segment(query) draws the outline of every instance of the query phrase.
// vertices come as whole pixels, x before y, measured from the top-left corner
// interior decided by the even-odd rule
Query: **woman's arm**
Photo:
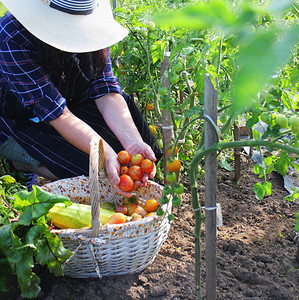
[[[57,118],[49,122],[67,141],[77,148],[84,152],[88,154],[90,153],[90,143],[94,137],[99,137],[99,135],[87,124],[70,112],[66,106],[64,112]],[[119,163],[117,159],[117,155],[113,149],[103,139],[105,157],[106,169],[107,174],[111,183],[119,194],[121,194],[125,197],[131,197],[131,193],[127,193],[122,191],[118,186],[119,182],[119,175],[120,167]]]
[[[98,108],[105,120],[110,129],[111,129],[125,149],[132,155],[139,153],[146,157],[147,157],[154,161],[156,160],[154,153],[149,145],[143,142],[141,135],[136,127],[129,110],[126,102],[123,97],[119,94],[115,93],[111,93],[95,100]]]

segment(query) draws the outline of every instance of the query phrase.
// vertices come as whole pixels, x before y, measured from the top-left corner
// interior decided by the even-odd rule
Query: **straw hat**
[[[108,47],[118,42],[128,34],[127,30],[114,20],[109,0],[0,0],[4,5],[25,28],[40,40],[54,47],[64,51],[77,53],[94,51]]]

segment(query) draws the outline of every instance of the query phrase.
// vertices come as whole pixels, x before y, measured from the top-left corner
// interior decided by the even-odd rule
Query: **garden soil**
[[[271,196],[267,196],[261,201],[256,199],[252,189],[254,183],[261,180],[249,169],[238,184],[234,179],[234,173],[218,169],[217,200],[221,205],[223,224],[217,231],[217,299],[261,299],[278,300],[299,299],[299,267],[298,242],[294,239],[295,235],[294,226],[295,215],[299,208],[298,204],[289,202],[283,199],[289,194],[284,188],[283,178],[275,172],[269,175],[268,180],[272,182],[273,192]],[[173,222],[167,239],[153,263],[142,272],[134,275],[104,278],[76,279],[68,277],[56,277],[42,268],[35,270],[41,279],[41,290],[37,299],[52,300],[83,300],[87,299],[102,300],[139,300],[143,299],[162,300],[198,299],[195,290],[194,272],[195,268],[195,250],[193,234],[195,225],[194,216],[191,206],[191,197],[188,185],[188,179],[183,177],[186,192],[182,196],[182,206],[173,210],[176,217]],[[201,294],[204,299],[206,292],[205,269],[205,227],[203,223],[202,230],[202,251]],[[23,299],[15,286],[14,293],[0,294],[0,299],[7,300]],[[204,180],[199,180],[198,189],[202,205],[204,205]]]

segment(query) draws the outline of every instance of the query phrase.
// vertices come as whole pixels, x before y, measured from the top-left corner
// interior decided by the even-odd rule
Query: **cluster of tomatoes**
[[[147,158],[140,154],[136,154],[132,156],[125,150],[123,150],[118,153],[118,160],[121,165],[120,172],[120,180],[119,187],[125,192],[129,192],[133,190],[135,181],[141,181],[145,173],[149,174],[154,171],[155,165],[153,161]]]
[[[159,202],[155,199],[151,199],[147,200],[144,205],[141,201],[137,201],[136,199],[129,199],[127,203],[127,200],[123,205],[119,205],[114,209],[110,209],[116,212],[111,216],[107,222],[109,224],[119,224],[134,221],[141,220],[141,219],[151,215],[155,214],[159,206]]]

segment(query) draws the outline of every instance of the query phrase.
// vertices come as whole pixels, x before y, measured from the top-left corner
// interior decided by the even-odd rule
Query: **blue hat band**
[[[78,1],[74,0],[51,0],[50,5],[50,7],[58,10],[63,12],[75,15],[87,15],[92,13],[96,7],[96,1],[94,0],[82,0]]]

